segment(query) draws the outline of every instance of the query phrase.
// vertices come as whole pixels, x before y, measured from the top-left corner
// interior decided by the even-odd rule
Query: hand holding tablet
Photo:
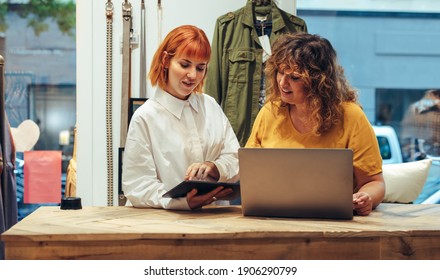
[[[230,188],[234,191],[231,194],[221,198],[218,198],[218,200],[230,200],[228,201],[234,200],[240,197],[240,183],[238,182],[235,183],[221,182],[201,181],[187,180],[180,183],[172,189],[163,195],[163,197],[170,197],[172,198],[185,197],[189,191],[193,189],[197,189],[197,194],[202,195],[207,193],[211,191],[220,186],[222,186],[225,188]]]

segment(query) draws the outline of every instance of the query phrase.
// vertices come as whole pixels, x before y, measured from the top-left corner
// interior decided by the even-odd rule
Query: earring
[[[163,70],[164,74],[164,80],[167,81],[168,77],[168,68],[164,68]]]

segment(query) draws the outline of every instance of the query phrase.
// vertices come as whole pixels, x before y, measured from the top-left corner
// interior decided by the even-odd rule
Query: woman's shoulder
[[[191,94],[195,96],[199,103],[205,107],[205,108],[218,109],[222,110],[220,106],[215,99],[211,96],[207,94],[203,93],[198,93],[194,94]]]
[[[147,118],[152,115],[155,115],[157,112],[157,102],[154,101],[154,97],[147,99],[145,102],[136,108],[134,106],[132,109],[132,118]]]
[[[193,94],[199,99],[201,99],[207,102],[214,103],[216,103],[217,105],[216,99],[211,96],[205,93],[195,93],[197,94]]]
[[[284,115],[286,113],[283,111],[288,110],[288,106],[282,103],[282,102],[278,100],[276,101],[269,101],[264,104],[260,111],[262,114],[266,114],[269,113],[276,116],[280,114]]]
[[[134,103],[130,105],[134,106],[132,108],[133,112],[141,111],[146,110],[148,110],[149,106],[150,108],[154,102],[154,97],[151,97],[142,102],[138,102],[137,104]]]
[[[370,123],[367,116],[363,110],[363,109],[360,104],[359,104],[352,102],[345,102],[344,104],[343,102],[344,112],[344,123],[347,125],[357,125],[361,124]]]
[[[360,104],[353,102],[343,102],[342,105],[344,109],[345,115],[351,116],[356,115],[363,115],[364,113],[362,108]]]

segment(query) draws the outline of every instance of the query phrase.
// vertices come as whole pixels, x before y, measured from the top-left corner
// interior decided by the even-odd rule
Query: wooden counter
[[[57,207],[41,207],[0,236],[5,243],[6,259],[301,259],[305,260],[334,259],[440,259],[440,205],[423,205],[381,204],[370,216],[364,217],[355,216],[352,221],[342,220],[297,219],[249,217],[243,217],[239,206],[208,208],[192,212],[155,209],[138,209],[130,207],[85,207],[81,210],[61,210]]]

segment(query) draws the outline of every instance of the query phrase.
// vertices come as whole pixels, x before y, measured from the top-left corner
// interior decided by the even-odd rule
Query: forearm
[[[223,155],[219,158],[214,161],[211,162],[215,164],[217,171],[218,169],[218,175],[217,180],[220,181],[228,181],[232,179],[232,181],[237,177],[239,168],[238,167],[238,158],[236,154],[229,154],[227,155]]]
[[[188,210],[189,207],[185,198],[174,199],[166,198],[161,197],[167,190],[164,184],[158,181],[154,182],[145,178],[139,178],[139,180],[128,182],[123,182],[124,193],[127,198],[134,207],[144,208],[148,207],[169,209],[182,210]]]
[[[240,146],[234,132],[227,119],[223,114],[224,124],[226,128],[224,136],[224,143],[222,148],[217,157],[213,160],[211,160],[215,165],[218,171],[219,175],[217,180],[222,181],[234,181],[238,180],[239,165],[238,162],[238,151]]]
[[[209,170],[208,175],[209,179],[211,179],[215,181],[218,181],[220,177],[220,173],[215,163],[214,163],[210,161],[203,162],[208,166],[209,166]]]
[[[164,198],[161,196],[178,182],[158,177],[158,170],[151,151],[145,148],[148,144],[141,145],[138,143],[148,143],[144,140],[140,140],[136,138],[128,138],[126,144],[124,155],[122,175],[122,186],[124,194],[131,204],[136,207],[149,207],[171,209],[190,209],[185,199],[176,199]],[[174,174],[172,170],[166,170],[170,173]]]
[[[360,187],[358,191],[358,192],[362,192],[366,193],[371,197],[373,206],[373,210],[375,208],[383,201],[385,193],[385,185],[382,174],[378,174],[373,176],[372,175],[372,180],[367,182]]]

